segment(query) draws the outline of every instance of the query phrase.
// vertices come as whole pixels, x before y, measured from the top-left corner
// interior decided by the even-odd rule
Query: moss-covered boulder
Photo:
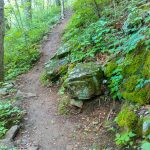
[[[64,57],[66,58],[58,59],[52,59],[48,62],[45,64],[46,76],[47,79],[51,81],[55,81],[59,79],[58,78],[66,73],[68,68],[69,58],[70,57]]]
[[[57,51],[53,58],[61,59],[69,55],[70,54],[70,50],[68,49],[67,44],[66,46],[65,44],[61,46]]]
[[[133,108],[134,107],[128,106],[123,106],[121,110],[116,118],[116,121],[119,126],[119,127],[123,128],[128,131],[135,131],[138,124],[138,116],[135,112]]]
[[[89,99],[93,97],[101,94],[101,86],[103,77],[103,73],[100,66],[96,64],[91,62],[92,63],[80,63],[75,66],[68,74],[68,78],[65,80],[64,85],[64,86],[66,90],[70,95],[73,99],[74,98],[81,100],[85,100]]]
[[[104,71],[109,80],[109,86],[111,89],[112,93],[117,94],[119,93],[121,96],[122,97],[126,100],[144,105],[145,104],[149,104],[150,102],[150,51],[145,49],[142,49],[137,47],[137,49],[125,55],[124,57],[118,56],[114,59],[109,62],[105,67]]]

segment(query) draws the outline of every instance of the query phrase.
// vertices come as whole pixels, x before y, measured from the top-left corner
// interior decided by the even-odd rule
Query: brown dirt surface
[[[87,102],[84,106],[82,113],[76,115],[72,115],[64,116],[58,114],[58,99],[59,101],[58,88],[56,86],[51,88],[43,87],[40,82],[40,76],[44,69],[44,65],[46,61],[48,61],[50,57],[52,57],[61,43],[61,38],[63,30],[68,21],[70,17],[69,13],[64,20],[53,28],[48,37],[47,41],[43,43],[42,50],[42,54],[41,58],[34,68],[27,73],[20,76],[17,80],[17,87],[21,92],[26,93],[31,93],[37,96],[33,97],[26,98],[22,100],[22,106],[27,112],[23,122],[24,127],[16,139],[16,144],[20,146],[20,150],[25,150],[30,148],[28,147],[35,145],[35,144],[40,146],[39,150],[89,150],[93,145],[93,148],[99,146],[98,150],[102,149],[102,146],[112,147],[113,143],[113,138],[111,133],[107,133],[106,129],[103,128],[103,122],[107,117],[111,107],[112,102],[107,103],[98,105],[96,102],[100,102],[96,100],[91,104],[91,102]]]

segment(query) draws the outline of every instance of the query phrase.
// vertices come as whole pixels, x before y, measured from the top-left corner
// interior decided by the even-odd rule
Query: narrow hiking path
[[[19,135],[18,139],[21,144],[20,148],[21,147],[24,149],[30,145],[32,145],[37,144],[41,146],[41,149],[46,150],[65,149],[69,142],[69,138],[68,137],[71,133],[73,130],[73,124],[57,114],[58,89],[57,87],[53,87],[52,89],[44,87],[41,85],[39,80],[40,76],[44,69],[44,64],[49,58],[53,56],[57,49],[60,45],[61,39],[61,34],[70,17],[70,14],[67,14],[66,18],[59,24],[54,28],[52,30],[50,34],[49,35],[48,39],[43,45],[42,52],[42,56],[38,64],[30,71],[26,74],[22,75],[18,80],[18,88],[21,92],[30,93],[31,93],[37,96],[36,97],[32,97],[25,100],[24,99],[23,105],[27,112],[27,115],[25,119],[25,128],[21,134]]]
[[[28,112],[24,119],[23,125],[24,127],[21,131],[16,139],[16,145],[20,147],[20,150],[38,150],[33,145],[39,145],[39,150],[90,150],[92,146],[95,149],[95,145],[99,149],[103,149],[103,146],[108,147],[112,147],[114,146],[112,134],[107,132],[107,131],[103,126],[104,121],[108,118],[112,105],[112,100],[108,97],[107,102],[102,99],[107,99],[107,96],[103,98],[99,97],[92,101],[85,103],[83,107],[82,113],[74,115],[64,116],[58,114],[58,104],[59,98],[58,92],[59,88],[56,86],[49,88],[43,87],[40,82],[40,76],[44,69],[44,64],[54,55],[56,51],[59,47],[61,43],[61,38],[63,30],[69,19],[72,14],[68,13],[65,19],[59,24],[54,27],[50,33],[48,37],[47,41],[44,42],[41,50],[42,54],[41,58],[34,68],[27,73],[22,75],[17,79],[17,83],[16,87],[20,93],[29,94],[28,96],[19,101],[20,105]]]

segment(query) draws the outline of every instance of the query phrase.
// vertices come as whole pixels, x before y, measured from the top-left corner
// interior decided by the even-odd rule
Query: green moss
[[[67,74],[65,71],[61,79],[61,83],[62,83],[68,78],[69,72],[71,72],[76,65],[77,64],[74,63],[70,64],[68,68],[66,69],[68,69]]]
[[[69,110],[70,98],[69,97],[64,95],[64,97],[63,95],[59,101],[58,108],[58,113],[62,115],[68,115],[69,114]]]
[[[40,75],[40,83],[44,86],[48,86],[49,84],[49,80],[47,79],[47,75],[45,71]]]
[[[129,107],[126,106],[124,107],[123,108],[118,115],[116,119],[117,124],[121,127],[122,127],[127,130],[130,131],[135,131],[135,128],[138,122],[138,117],[131,107],[127,106]]]
[[[131,53],[127,55],[125,60],[124,63],[123,73],[125,78],[125,82],[122,84],[122,88],[121,92],[123,96],[123,98],[133,102],[139,103],[143,105],[144,104],[149,103],[150,98],[149,85],[147,86],[143,86],[142,88],[138,88],[138,90],[136,87],[138,83],[139,79],[145,79],[145,80],[150,78],[150,72],[149,74],[150,66],[150,52],[149,52],[145,50],[141,50],[138,54],[135,54],[136,51]],[[126,64],[128,65],[125,65]]]
[[[143,68],[143,63],[145,60],[145,52],[146,51],[142,50],[137,54],[135,53],[139,50],[137,50],[131,53],[126,55],[126,57],[123,63],[123,72],[124,76],[128,76],[127,77],[134,74],[139,74]]]
[[[148,51],[145,57],[144,65],[142,70],[141,71],[141,72],[144,77],[149,79],[150,77],[150,51]]]
[[[105,74],[107,77],[111,77],[111,79],[115,79],[116,74],[117,75],[121,75],[123,78],[123,79],[117,86],[118,92],[121,93],[122,97],[126,100],[133,102],[138,103],[142,105],[147,104],[150,102],[150,93],[149,91],[150,87],[149,83],[145,84],[144,83],[145,80],[149,80],[150,78],[150,51],[143,49],[138,48],[136,49],[130,53],[127,54],[122,62],[120,62],[118,66],[116,66],[117,62],[114,60],[109,63],[108,64],[105,69]],[[110,84],[112,89],[114,87],[115,87],[116,80],[111,80]],[[113,73],[115,69],[119,71],[120,70],[122,71]],[[138,85],[140,84],[140,88],[137,88],[137,84]],[[140,80],[144,81],[140,83],[139,83]]]
[[[105,68],[104,71],[106,77],[111,77],[112,76],[112,72],[117,68],[117,65],[115,60],[113,60],[109,62]]]
[[[143,119],[144,118],[139,118],[137,114],[136,115],[136,110],[140,109],[139,108],[139,105],[132,105],[128,103],[127,103],[125,104],[124,104],[120,112],[116,118],[116,121],[118,125],[121,129],[121,131],[126,132],[130,132],[130,131],[135,133],[138,136],[142,136]]]
[[[146,85],[146,86],[140,89],[137,89],[131,92],[126,91],[126,90],[122,92],[122,94],[123,98],[129,101],[130,101],[141,104],[141,105],[148,104],[150,99],[150,95],[149,88],[150,90],[150,85]]]
[[[135,88],[138,83],[138,81],[141,77],[138,75],[135,75],[131,76],[129,78],[125,79],[124,83],[123,84],[123,88],[126,90],[124,91],[130,92],[134,91]]]

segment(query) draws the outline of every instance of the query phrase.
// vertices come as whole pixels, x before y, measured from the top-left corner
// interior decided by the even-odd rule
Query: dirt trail
[[[20,145],[20,150],[37,150],[31,147],[35,145],[39,145],[41,150],[88,150],[97,147],[99,150],[104,148],[111,147],[112,150],[116,150],[114,143],[114,136],[105,129],[103,125],[109,114],[110,118],[115,118],[115,111],[110,115],[110,111],[113,104],[113,102],[110,97],[106,95],[96,98],[89,102],[85,103],[81,114],[75,115],[63,116],[59,115],[57,110],[59,97],[57,87],[47,88],[42,86],[39,80],[40,76],[44,69],[44,65],[54,54],[60,45],[61,43],[61,34],[70,17],[70,14],[67,14],[66,18],[59,24],[54,27],[51,32],[46,42],[44,42],[41,50],[43,55],[40,60],[32,70],[25,74],[19,77],[17,81],[17,88],[23,93],[27,94],[31,93],[37,97],[30,97],[26,98],[19,102],[23,108],[27,111],[27,115],[24,119],[24,128],[21,132],[16,139],[16,145]]]
[[[20,135],[19,134],[18,140],[21,144],[22,149],[25,149],[30,145],[38,144],[42,147],[39,149],[46,150],[66,150],[66,146],[67,148],[71,142],[69,136],[71,136],[71,134],[74,128],[74,123],[71,122],[64,118],[64,117],[57,115],[57,110],[58,90],[55,86],[52,89],[44,87],[42,87],[39,80],[40,76],[44,69],[44,64],[49,58],[53,56],[59,46],[60,46],[61,34],[64,28],[70,17],[69,13],[64,20],[53,29],[49,35],[48,40],[43,45],[42,52],[43,54],[38,64],[30,71],[26,74],[22,75],[18,80],[18,82],[22,82],[21,83],[18,89],[22,92],[35,94],[38,96],[35,98],[29,98],[26,100],[24,100],[24,104],[25,108],[27,111],[27,115],[25,119],[25,128]]]

